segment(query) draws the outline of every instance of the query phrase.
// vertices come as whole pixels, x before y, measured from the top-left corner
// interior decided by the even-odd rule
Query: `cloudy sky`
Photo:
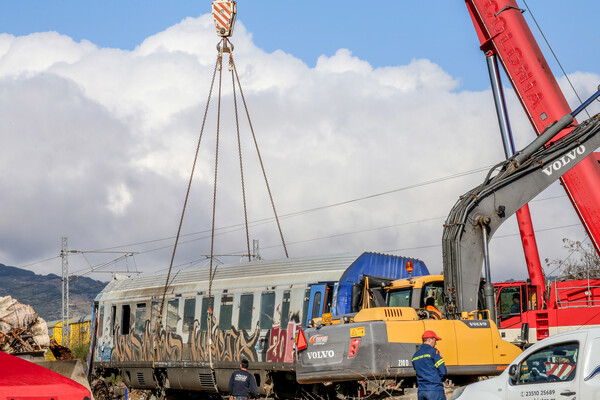
[[[504,157],[483,56],[463,1],[397,2],[372,10],[362,2],[290,2],[254,0],[238,2],[238,19],[233,37],[235,62],[290,257],[375,251],[423,259],[432,272],[440,272],[442,223],[458,196],[479,183],[488,168]],[[38,273],[61,273],[61,237],[67,237],[70,249],[86,253],[69,256],[70,272],[108,280],[110,274],[90,273],[90,269],[112,270],[165,271],[169,264],[204,115],[216,59],[216,36],[208,2],[184,1],[165,2],[136,0],[127,2],[27,1],[4,3],[0,15],[0,130],[3,140],[0,159],[0,263],[28,268]],[[528,0],[530,8],[580,97],[587,98],[600,82],[597,51],[600,40],[595,24],[600,5],[590,1],[565,2],[556,0]],[[239,262],[246,246],[231,74],[225,67],[223,74],[214,254],[223,262]],[[206,120],[199,157],[174,264],[177,269],[200,265],[210,251],[218,97],[213,95]],[[262,258],[280,258],[285,256],[245,114],[238,99],[250,237],[259,240]],[[584,240],[586,236],[562,189],[556,184],[531,203],[541,258],[564,259],[561,238]],[[498,231],[490,246],[494,280],[523,279],[527,276],[514,218]],[[515,141],[520,149],[535,136],[513,94],[507,90]],[[545,44],[541,44],[570,104],[577,106],[577,98]],[[136,252],[135,256],[111,264],[122,252]]]

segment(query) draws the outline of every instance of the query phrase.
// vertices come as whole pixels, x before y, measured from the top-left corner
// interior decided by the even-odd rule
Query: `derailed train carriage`
[[[276,392],[280,397],[293,396],[296,388],[294,349],[296,332],[309,320],[320,316],[324,313],[343,314],[357,301],[353,297],[367,274],[390,279],[406,278],[406,261],[411,260],[415,276],[429,274],[423,261],[373,253],[358,255],[319,257],[252,262],[216,266],[214,270],[210,297],[208,268],[176,273],[168,287],[162,314],[160,310],[166,276],[152,276],[113,280],[97,297],[95,303],[95,332],[91,355],[92,374],[97,377],[106,377],[117,373],[130,388],[161,390],[225,392],[232,372],[238,368],[241,358],[249,360],[261,394],[268,395]]]

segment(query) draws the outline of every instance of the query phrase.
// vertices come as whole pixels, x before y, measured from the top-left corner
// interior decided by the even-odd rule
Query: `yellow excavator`
[[[515,212],[588,155],[600,146],[600,118],[595,116],[580,124],[568,135],[546,146],[557,134],[572,123],[574,115],[567,115],[514,156],[491,169],[483,183],[460,197],[448,216],[443,233],[443,275],[433,275],[393,281],[365,277],[362,294],[352,302],[359,305],[354,313],[333,317],[324,315],[322,319],[309,321],[308,327],[298,334],[296,375],[299,384],[338,382],[337,386],[369,380],[384,380],[386,387],[399,388],[415,375],[411,362],[412,356],[422,343],[421,336],[426,330],[432,330],[443,339],[437,345],[445,360],[449,378],[456,382],[484,376],[500,374],[521,351],[517,346],[502,340],[495,322],[493,288],[489,280],[482,280],[481,271],[487,255],[487,244],[498,227]]]

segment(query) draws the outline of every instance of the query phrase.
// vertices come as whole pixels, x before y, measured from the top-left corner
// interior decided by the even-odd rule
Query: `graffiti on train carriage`
[[[161,361],[178,361],[183,359],[193,361],[208,361],[209,337],[208,331],[201,330],[199,321],[195,320],[189,338],[189,342],[185,344],[181,335],[162,329],[154,334],[150,320],[146,320],[142,334],[134,332],[126,334],[119,334],[121,327],[116,324],[114,330],[115,344],[114,348],[105,345],[100,347],[101,359],[118,362],[150,360]],[[287,327],[274,326],[266,332],[264,339],[269,345],[263,357],[259,357],[257,345],[261,334],[258,323],[253,332],[237,329],[233,326],[228,330],[220,330],[216,320],[213,315],[211,334],[213,358],[222,361],[234,361],[245,358],[253,362],[259,361],[274,362],[292,362],[295,332],[300,323],[298,312],[290,315]]]

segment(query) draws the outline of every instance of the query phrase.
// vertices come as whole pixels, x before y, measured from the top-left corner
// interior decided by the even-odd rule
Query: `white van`
[[[514,400],[518,399],[543,400],[576,400],[600,400],[600,328],[588,328],[554,335],[541,341],[529,348],[516,358],[502,374],[491,379],[475,383],[456,390],[452,395],[452,399],[465,400]]]

